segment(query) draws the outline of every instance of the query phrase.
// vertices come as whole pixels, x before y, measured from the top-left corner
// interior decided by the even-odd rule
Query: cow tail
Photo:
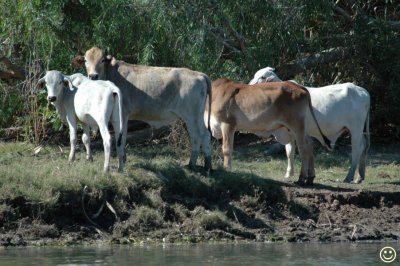
[[[118,98],[118,102],[119,116],[120,123],[119,134],[117,142],[117,146],[120,147],[122,143],[123,129],[123,110],[121,93],[119,89],[113,91],[114,95],[116,94]]]
[[[211,114],[212,96],[212,86],[211,81],[208,77],[206,78],[207,86],[208,104],[208,117],[207,124],[208,130],[210,133],[211,135],[211,121],[210,123],[211,118]]]
[[[368,150],[370,146],[370,138],[369,121],[369,108],[368,106],[368,110],[366,118],[364,125],[364,130],[365,144],[364,151],[368,151]]]
[[[308,96],[308,103],[311,114],[313,118],[322,137],[325,144],[329,151],[330,150],[332,149],[330,140],[324,135],[319,125],[315,115],[313,109],[311,101],[311,97],[309,91],[308,92],[307,88],[303,87],[306,92]]]

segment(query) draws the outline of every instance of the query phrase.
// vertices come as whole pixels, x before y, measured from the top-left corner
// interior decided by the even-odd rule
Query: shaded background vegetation
[[[76,71],[69,64],[73,57],[96,45],[118,58],[133,63],[150,65],[186,67],[206,73],[213,79],[223,76],[247,82],[259,68],[270,66],[276,67],[278,74],[285,79],[295,79],[307,85],[319,86],[342,82],[353,82],[367,89],[371,95],[371,129],[374,137],[380,136],[389,141],[398,141],[400,137],[400,21],[400,3],[394,0],[244,0],[240,1],[224,0],[217,1],[211,0],[108,0],[100,1],[78,0],[20,0],[12,1],[0,0],[0,93],[0,135],[1,139],[14,138],[39,143],[48,138],[49,132],[59,128],[60,124],[52,108],[48,108],[44,91],[36,91],[35,86],[38,79],[46,70],[55,69],[71,74]]]

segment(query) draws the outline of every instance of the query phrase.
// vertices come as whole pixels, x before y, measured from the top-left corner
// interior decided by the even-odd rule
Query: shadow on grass
[[[287,215],[299,217],[303,219],[315,218],[316,214],[295,200],[288,200],[285,188],[299,188],[295,184],[275,180],[259,176],[255,174],[241,171],[231,172],[217,167],[209,176],[205,176],[200,165],[193,172],[175,162],[168,160],[160,163],[156,158],[133,165],[136,167],[156,174],[162,184],[160,185],[162,201],[168,206],[180,205],[187,209],[189,213],[193,213],[199,208],[206,210],[205,212],[222,211],[231,222],[240,225],[245,230],[227,229],[230,233],[239,235],[246,234],[253,229],[262,229],[269,232],[275,232],[271,220],[282,220],[287,219]],[[312,189],[320,189],[329,190],[333,192],[353,191],[356,189],[341,188],[320,184],[316,184]],[[171,206],[168,210],[168,220],[173,221],[180,220]],[[138,204],[142,204],[147,200],[144,192]],[[189,219],[196,221],[196,217],[188,214]],[[147,154],[152,157],[153,152]],[[141,189],[147,189],[144,185]]]

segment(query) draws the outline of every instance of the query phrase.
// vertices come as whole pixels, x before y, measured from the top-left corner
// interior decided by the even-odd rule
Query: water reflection
[[[331,266],[378,265],[383,265],[379,258],[379,252],[382,247],[390,245],[400,254],[400,247],[399,243],[380,244],[279,244],[254,243],[250,244],[211,244],[177,245],[173,244],[163,245],[135,246],[84,246],[74,247],[4,248],[0,249],[0,266],[10,265],[14,266],[25,265],[146,265],[251,265],[299,265],[322,266],[327,265]],[[398,265],[400,258],[396,258],[392,265]]]

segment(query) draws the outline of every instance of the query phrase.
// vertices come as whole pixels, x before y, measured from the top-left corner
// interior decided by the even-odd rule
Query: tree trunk
[[[354,53],[354,49],[351,47],[336,47],[338,48],[333,48],[314,54],[308,56],[290,63],[278,67],[276,71],[279,77],[283,80],[287,80],[292,78],[296,75],[304,72],[308,69],[330,63],[345,59]]]

